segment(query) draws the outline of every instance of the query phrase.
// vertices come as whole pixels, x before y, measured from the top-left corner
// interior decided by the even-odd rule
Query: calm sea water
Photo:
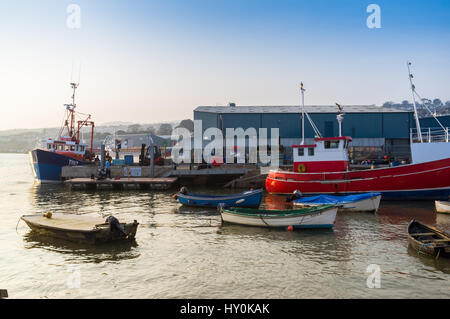
[[[378,214],[338,214],[334,231],[297,231],[273,230],[221,224],[220,217],[215,211],[180,207],[171,197],[174,192],[118,191],[70,191],[63,186],[34,185],[28,155],[16,154],[0,154],[0,288],[7,289],[11,298],[450,298],[450,260],[420,257],[408,247],[406,232],[407,223],[414,218],[450,231],[450,216],[433,213],[433,202],[383,202]],[[19,218],[23,214],[41,213],[49,210],[55,212],[67,212],[93,214],[111,213],[120,219],[136,219],[140,222],[135,243],[116,244],[92,247],[46,238],[36,238]],[[371,263],[380,266],[381,288],[367,288],[367,268]],[[278,208],[285,206],[283,197],[267,195],[262,199],[265,207]],[[201,191],[224,192],[219,189],[197,189]]]

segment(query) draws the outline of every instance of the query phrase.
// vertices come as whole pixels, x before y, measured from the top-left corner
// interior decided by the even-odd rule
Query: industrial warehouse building
[[[369,158],[378,158],[386,155],[401,160],[408,160],[410,156],[409,144],[410,128],[415,127],[414,116],[413,112],[369,105],[365,106],[344,106],[345,115],[342,127],[342,134],[354,138],[349,147],[350,158],[357,160]],[[300,144],[302,131],[301,106],[236,106],[231,102],[229,106],[199,106],[194,111],[194,120],[201,120],[203,131],[211,127],[215,127],[221,129],[225,137],[226,128],[241,128],[246,129],[253,126],[258,132],[258,128],[267,128],[270,138],[270,128],[279,128],[280,144],[284,146],[285,152],[285,160],[289,162],[293,144]],[[339,135],[339,128],[336,116],[338,111],[336,106],[304,106],[324,138]],[[305,121],[305,133],[306,143],[311,143],[314,136],[314,131],[306,118]]]

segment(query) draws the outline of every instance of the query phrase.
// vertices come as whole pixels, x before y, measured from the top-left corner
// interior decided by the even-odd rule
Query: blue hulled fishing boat
[[[63,166],[69,166],[86,165],[92,162],[93,156],[93,144],[94,122],[90,121],[91,115],[88,114],[84,120],[78,120],[76,130],[75,127],[75,110],[76,106],[75,101],[75,92],[78,86],[76,83],[70,83],[73,90],[72,100],[72,104],[65,104],[66,110],[66,118],[64,123],[59,132],[58,139],[49,138],[41,141],[39,146],[29,153],[35,179],[39,182],[44,183],[61,182],[61,170]],[[85,126],[91,126],[91,134],[90,147],[86,144],[80,143],[80,129]]]

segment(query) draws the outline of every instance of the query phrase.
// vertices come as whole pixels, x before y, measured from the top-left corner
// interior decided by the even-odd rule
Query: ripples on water
[[[406,230],[407,223],[414,218],[450,231],[450,216],[433,213],[433,202],[383,202],[378,214],[338,214],[334,230],[288,231],[230,225],[222,225],[217,211],[181,207],[172,198],[173,192],[116,191],[70,191],[58,185],[34,185],[27,155],[0,154],[0,192],[2,221],[0,225],[0,288],[7,288],[11,298],[282,298],[449,298],[450,261],[419,256],[408,248]],[[96,246],[87,246],[49,238],[36,237],[22,221],[16,227],[19,217],[24,214],[40,213],[48,210],[55,212],[68,212],[80,214],[112,214],[120,219],[139,220],[136,242]],[[369,264],[378,264],[381,268],[381,289],[369,289],[366,285],[367,276],[366,269]],[[262,203],[268,208],[283,208],[286,204],[283,197],[266,195]],[[80,271],[80,288],[69,288],[67,284],[74,268]],[[222,193],[221,189],[197,189],[197,191]]]

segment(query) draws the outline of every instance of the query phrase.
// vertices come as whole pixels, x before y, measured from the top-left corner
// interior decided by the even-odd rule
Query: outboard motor
[[[286,202],[291,202],[297,199],[300,199],[302,197],[302,193],[298,190],[295,190],[292,195],[286,198]]]
[[[180,192],[180,193],[185,195],[188,194],[188,188],[184,186],[182,187],[181,188],[179,192]]]
[[[113,232],[117,232],[123,235],[127,238],[128,238],[128,235],[124,229],[121,225],[118,219],[111,215],[112,216],[107,217],[105,221],[107,224],[108,222],[110,226],[110,230]]]

